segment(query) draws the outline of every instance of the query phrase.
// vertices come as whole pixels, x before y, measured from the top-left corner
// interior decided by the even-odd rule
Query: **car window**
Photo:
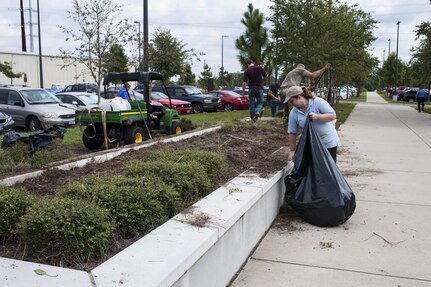
[[[184,89],[180,88],[176,88],[178,89],[175,89],[175,97],[187,97],[187,95]]]
[[[29,104],[40,104],[53,103],[57,103],[62,102],[52,94],[42,89],[36,89],[34,90],[22,90],[21,93],[22,94]]]
[[[65,92],[69,92],[72,91],[72,87],[74,86],[70,85],[68,86],[64,89]]]
[[[6,104],[7,100],[8,92],[8,90],[2,89],[0,89],[0,104]]]
[[[186,90],[189,95],[192,95],[201,94],[201,91],[195,87],[187,87]]]
[[[18,93],[15,91],[9,91],[8,97],[7,100],[7,104],[10,105],[15,105],[15,103],[22,103],[22,100]]]

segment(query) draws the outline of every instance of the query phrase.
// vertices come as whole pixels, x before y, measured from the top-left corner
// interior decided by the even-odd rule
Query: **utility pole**
[[[144,49],[143,57],[144,67],[144,71],[147,72],[149,71],[149,57],[148,48],[149,44],[148,29],[148,0],[143,0],[143,28],[144,34],[143,32],[144,44],[143,50]]]
[[[398,51],[399,35],[399,27],[400,21],[398,21],[397,24],[397,35],[396,52],[396,59],[395,63],[396,67],[395,72],[395,95],[397,95],[397,88],[398,72]]]
[[[223,38],[228,37],[227,35],[221,35],[222,42],[221,45],[221,77],[220,86],[223,86],[224,84],[224,71],[223,54]]]
[[[27,51],[26,44],[25,27],[24,15],[23,0],[20,0],[20,9],[21,27],[21,32],[22,48],[22,52],[26,52]]]
[[[385,50],[383,50],[383,55],[382,64],[382,68],[385,61]]]
[[[40,88],[42,88],[44,87],[43,82],[43,77],[42,58],[42,54],[41,39],[40,20],[40,15],[39,0],[37,0],[37,9],[38,27],[38,36],[39,54],[39,62],[40,84]]]
[[[389,37],[388,41],[389,43],[388,56],[390,56],[390,46],[391,40]]]

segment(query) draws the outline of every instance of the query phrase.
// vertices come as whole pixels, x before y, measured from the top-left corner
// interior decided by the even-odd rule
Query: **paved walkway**
[[[345,124],[341,126],[339,133],[343,146],[340,150],[338,165],[355,193],[357,201],[357,208],[351,219],[343,225],[333,228],[319,228],[306,223],[296,217],[291,220],[290,225],[283,229],[275,226],[269,231],[233,283],[233,287],[245,286],[249,287],[308,286],[316,287],[401,286],[431,286],[431,115],[418,112],[407,105],[388,104],[375,93],[370,92],[366,103],[358,103]]]

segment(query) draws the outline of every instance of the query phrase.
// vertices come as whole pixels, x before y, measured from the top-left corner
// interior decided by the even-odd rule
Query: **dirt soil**
[[[227,166],[218,180],[219,185],[222,185],[242,172],[253,167],[257,173],[264,177],[268,176],[284,167],[287,163],[288,150],[287,145],[287,135],[280,120],[271,122],[243,123],[225,127],[215,132],[173,143],[159,144],[136,151],[129,151],[109,161],[102,163],[92,163],[85,166],[68,171],[53,169],[36,178],[30,179],[16,185],[27,189],[30,193],[42,197],[53,197],[58,189],[71,182],[77,181],[82,177],[91,174],[123,174],[125,163],[139,159],[145,160],[147,154],[159,148],[169,147],[175,150],[190,149],[214,151],[226,156]],[[18,255],[19,243],[8,240],[11,242],[3,242],[3,246],[0,250],[0,256],[13,257],[21,260],[22,253]],[[107,252],[105,260],[140,238],[136,238],[117,239]],[[67,267],[87,270],[96,267],[101,262],[89,262],[84,266],[80,265]],[[40,258],[24,258],[28,260],[57,265],[62,263],[48,262]],[[82,156],[83,151],[76,151]]]

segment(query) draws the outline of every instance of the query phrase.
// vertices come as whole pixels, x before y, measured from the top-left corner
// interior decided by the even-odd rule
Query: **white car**
[[[98,105],[98,96],[92,93],[82,92],[63,92],[55,95],[61,102],[75,106],[78,110],[90,109],[95,107],[99,107],[99,105],[103,105],[107,100],[103,98],[100,98],[100,101]]]

